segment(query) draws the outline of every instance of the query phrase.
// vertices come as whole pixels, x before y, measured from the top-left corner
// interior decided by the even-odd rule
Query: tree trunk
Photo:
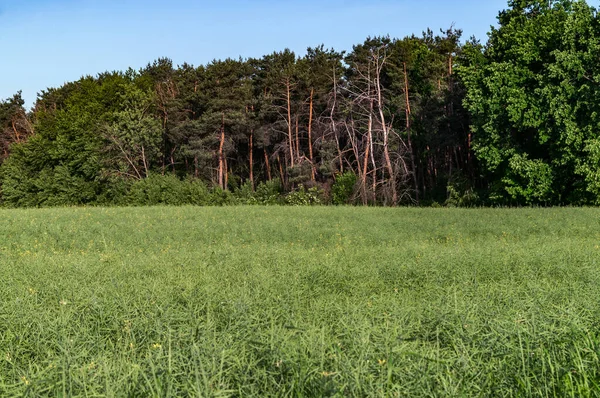
[[[407,70],[406,62],[403,63],[404,69],[405,100],[406,102],[406,126],[408,146],[411,158],[411,162],[412,174],[415,192],[415,198],[418,205],[420,200],[419,195],[419,187],[414,150],[412,145],[411,128],[411,111],[409,91],[409,86]]]
[[[309,111],[308,134],[309,157],[311,164],[311,177],[312,181],[315,181],[316,176],[313,158],[312,134],[312,130],[313,108],[314,88],[311,88],[309,107]]]
[[[173,173],[175,173],[176,170],[175,165],[174,154],[176,150],[176,148],[172,148],[170,153],[170,157],[171,165]]]
[[[285,181],[283,169],[279,154],[277,154],[277,158],[278,162],[280,175],[281,181],[282,184],[285,185]]]
[[[368,138],[368,142],[370,150],[370,155],[372,167],[372,171],[371,174],[373,175],[372,180],[372,202],[375,204],[377,201],[376,193],[377,179],[377,167],[375,159],[373,132],[372,128],[373,126],[373,117],[374,101],[372,96],[371,87],[372,83],[371,76],[371,69],[369,66],[368,75],[368,92],[367,92],[370,103],[369,106],[369,121]]]
[[[338,153],[339,163],[339,172],[342,173],[344,172],[343,158],[343,154],[341,148],[338,135],[337,136],[337,132],[335,132],[335,137],[336,145]]]
[[[389,175],[389,182],[392,193],[392,205],[395,206],[398,201],[396,185],[396,178],[389,152],[389,129],[386,123],[383,108],[383,102],[382,89],[380,79],[380,65],[376,65],[378,66],[376,78],[376,88],[378,109],[383,136],[384,161]]]
[[[250,133],[249,142],[249,170],[251,186],[252,186],[252,190],[254,191],[254,185],[253,164],[253,132]]]
[[[149,170],[148,165],[146,159],[145,153],[145,149],[143,145],[141,147],[142,159],[145,173],[145,177],[147,178],[149,174]]]
[[[228,164],[227,157],[224,157],[224,190],[228,190]]]
[[[469,130],[468,137],[468,144],[467,142],[468,148],[468,152],[467,157],[468,159],[469,169],[471,169],[471,156],[472,138],[472,134]]]
[[[222,115],[222,122],[220,134],[220,142],[218,156],[219,161],[218,178],[218,183],[221,188],[225,190],[224,179],[224,153],[223,149],[224,149],[225,134],[224,117],[224,112]]]
[[[268,181],[272,181],[272,178],[270,165],[266,148],[264,148],[264,156],[267,173]]]
[[[363,198],[363,205],[367,205],[368,203],[367,188],[368,164],[371,146],[372,144],[372,125],[373,125],[372,121],[373,117],[372,113],[373,109],[373,102],[374,101],[370,100],[370,104],[369,119],[367,133],[367,140],[364,158],[362,176],[362,190],[364,191]]]
[[[16,127],[15,121],[14,118],[11,121],[12,126],[15,136],[15,141],[16,143],[20,143],[21,142],[21,138],[17,128]]]
[[[363,165],[362,180],[362,190],[364,191],[363,196],[363,205],[368,205],[367,187],[366,189],[367,184],[367,180],[368,164],[369,157],[371,144],[372,128],[372,113],[369,113],[369,119],[368,130],[367,141]]]
[[[287,113],[288,135],[288,140],[290,159],[290,163],[291,167],[294,167],[294,156],[293,139],[292,128],[291,105],[291,83],[289,79],[286,82],[287,106]]]
[[[334,116],[334,114],[337,104],[337,80],[335,72],[335,67],[333,73],[334,88],[333,89],[333,103],[331,109],[330,115],[331,127],[336,143],[338,154],[340,166],[340,173],[343,173],[344,168],[343,165],[343,155],[340,147],[339,138],[337,132],[337,128]]]
[[[295,119],[295,121],[296,149],[296,157],[299,161],[300,157],[300,150],[299,131],[299,118],[297,114]]]
[[[168,120],[168,114],[166,110],[166,108],[163,104],[163,114],[164,112],[163,121],[162,142],[162,153],[161,160],[162,164],[161,169],[161,174],[165,176],[166,166],[166,149],[167,143],[166,132]]]

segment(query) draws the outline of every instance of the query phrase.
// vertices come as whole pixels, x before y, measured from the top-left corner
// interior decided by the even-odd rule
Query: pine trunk
[[[314,89],[315,88],[311,88],[309,108],[309,112],[308,133],[309,159],[311,163],[311,177],[312,181],[315,181],[316,176],[313,158],[312,134],[312,132],[313,107]]]
[[[249,142],[249,170],[251,186],[252,186],[252,190],[254,191],[254,185],[253,164],[253,132],[250,133]]]
[[[282,184],[285,185],[285,180],[284,176],[283,167],[280,159],[280,155],[278,153],[277,157],[279,169],[281,181]]]
[[[411,117],[412,113],[411,111],[409,91],[409,86],[407,70],[406,62],[403,63],[404,69],[405,100],[406,102],[406,125],[407,137],[408,149],[410,153],[411,164],[413,181],[415,192],[415,198],[418,205],[420,200],[419,193],[419,186],[414,152],[412,143],[411,130]]]
[[[268,181],[272,181],[271,169],[270,165],[266,148],[264,148],[264,156],[267,173]]]
[[[228,188],[228,164],[227,159],[228,158],[224,157],[224,190],[227,190]]]
[[[220,134],[220,142],[218,156],[219,161],[218,178],[218,183],[221,188],[225,190],[224,171],[224,147],[225,135],[224,116],[224,112],[222,115],[222,122]]]
[[[293,139],[292,128],[291,105],[291,83],[289,79],[286,82],[287,106],[287,114],[288,136],[288,140],[290,159],[290,163],[291,167],[294,167],[294,156]]]
[[[296,116],[295,124],[296,146],[296,157],[299,161],[300,157],[300,150],[299,131],[299,118],[297,114]]]

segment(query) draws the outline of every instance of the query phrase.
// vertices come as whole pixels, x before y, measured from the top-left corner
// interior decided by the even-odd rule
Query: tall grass
[[[147,208],[0,210],[0,396],[240,396],[314,397],[319,396],[600,396],[600,209],[537,209],[503,210],[240,207],[218,208]]]

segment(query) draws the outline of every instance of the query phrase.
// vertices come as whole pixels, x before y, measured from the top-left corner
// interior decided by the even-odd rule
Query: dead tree
[[[348,117],[344,124],[355,160],[357,173],[360,183],[360,196],[363,203],[378,202],[394,206],[402,202],[413,201],[409,186],[413,172],[407,162],[410,158],[410,149],[400,134],[396,133],[393,127],[393,119],[387,109],[386,91],[381,81],[388,58],[387,50],[385,46],[370,49],[369,57],[361,64],[354,65],[355,75],[346,88]]]

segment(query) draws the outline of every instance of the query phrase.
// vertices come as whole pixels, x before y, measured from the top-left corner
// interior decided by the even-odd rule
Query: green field
[[[0,396],[305,396],[600,396],[600,209],[457,210],[453,209],[315,208],[274,207],[182,208],[148,208],[0,210]]]

